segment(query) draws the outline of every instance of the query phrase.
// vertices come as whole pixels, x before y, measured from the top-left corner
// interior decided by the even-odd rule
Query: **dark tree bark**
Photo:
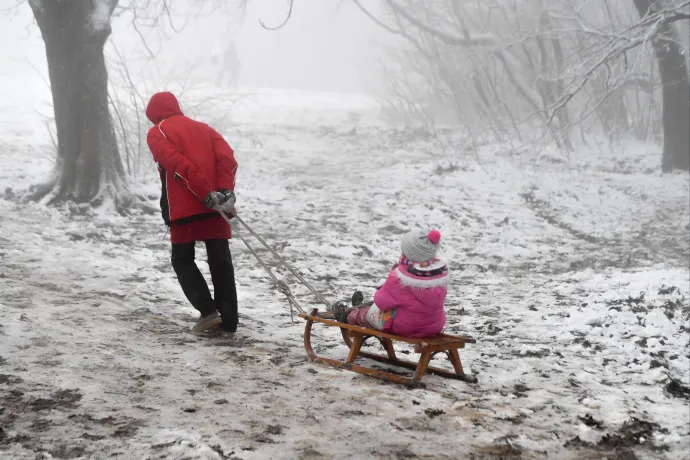
[[[71,201],[97,206],[108,200],[113,200],[118,210],[122,212],[138,200],[127,190],[124,173],[108,103],[108,78],[104,55],[104,46],[111,32],[110,17],[119,0],[30,0],[30,5],[41,32],[45,45],[57,132],[57,158],[53,180],[38,187],[32,198],[39,199],[45,198],[49,204]]]
[[[561,75],[554,81],[548,78],[549,74],[562,75],[564,68],[564,58],[560,39],[555,36],[549,40],[541,36],[536,41],[539,52],[541,69],[537,70],[536,65],[532,62],[535,74],[546,78],[539,79],[536,86],[540,94],[545,112],[553,105],[557,103],[558,98],[564,94],[565,90]],[[551,131],[559,148],[572,152],[574,148],[570,136],[570,118],[567,106],[563,106],[556,109],[554,118],[558,120],[558,126]],[[542,12],[540,16],[540,30],[546,37],[549,30],[554,30],[548,13],[542,5]],[[547,47],[550,42],[553,55],[553,58],[549,52]],[[525,46],[525,52],[530,60],[528,51]],[[555,67],[555,71],[551,73],[551,67]]]
[[[662,114],[664,138],[662,161],[662,170],[667,173],[675,169],[690,170],[690,85],[687,64],[676,32],[672,23],[668,22],[661,25],[659,34],[653,38],[652,44],[658,61],[662,86]],[[662,8],[657,0],[633,0],[636,8],[642,18],[650,14],[658,13]]]

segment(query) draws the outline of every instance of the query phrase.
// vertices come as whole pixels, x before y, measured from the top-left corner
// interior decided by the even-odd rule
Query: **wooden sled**
[[[310,360],[339,368],[347,369],[362,374],[413,387],[425,387],[421,380],[425,374],[429,373],[470,383],[477,383],[477,378],[464,373],[458,352],[458,348],[464,348],[466,343],[476,343],[475,339],[471,338],[444,334],[426,338],[411,338],[389,334],[373,329],[342,323],[319,315],[317,309],[313,309],[310,314],[302,314],[298,315],[307,321],[304,334],[304,346]],[[311,344],[311,333],[312,325],[316,322],[340,328],[344,341],[350,350],[346,361],[320,357],[313,350]],[[412,378],[393,373],[362,366],[354,363],[357,357],[361,357],[414,370],[416,375]],[[420,357],[418,363],[397,359],[393,345],[393,340],[414,345],[414,350]],[[454,368],[455,372],[429,366],[429,362],[434,355],[442,352],[447,355]],[[387,356],[361,351],[363,343],[371,337],[375,337],[387,352]]]

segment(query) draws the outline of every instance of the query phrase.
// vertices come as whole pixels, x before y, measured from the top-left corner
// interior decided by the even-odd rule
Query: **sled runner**
[[[304,346],[310,360],[328,365],[353,371],[362,374],[413,387],[422,387],[426,386],[421,381],[424,375],[428,373],[472,383],[477,383],[477,378],[464,373],[458,352],[467,343],[477,343],[473,338],[442,334],[425,338],[412,338],[389,334],[373,329],[343,323],[327,318],[328,313],[319,316],[318,309],[313,309],[310,314],[303,313],[298,315],[307,321],[304,334]],[[311,332],[314,322],[340,328],[343,339],[350,350],[346,361],[341,361],[329,358],[319,357],[314,351],[311,344]],[[411,378],[398,374],[354,364],[357,357],[365,358],[409,369],[415,370],[415,375]],[[398,359],[393,346],[393,341],[403,342],[414,345],[414,351],[420,355],[418,363]],[[445,353],[454,367],[454,372],[429,366],[430,359],[438,353]],[[376,338],[386,351],[387,356],[361,351],[361,348],[365,341],[372,337]]]

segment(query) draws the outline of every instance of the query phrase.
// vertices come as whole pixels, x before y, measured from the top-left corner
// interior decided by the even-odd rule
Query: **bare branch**
[[[0,13],[13,13],[27,0],[14,0],[14,4],[10,5],[6,7],[0,8]],[[40,8],[40,2],[37,0],[29,0],[29,3],[33,3],[32,7],[39,8]]]
[[[186,26],[189,18],[185,18],[185,22],[182,27],[182,28],[178,30],[175,26],[172,19],[172,15],[168,4],[168,0],[164,0],[163,3],[163,7],[169,22],[169,24],[171,28],[174,32],[179,33],[183,31]]]
[[[431,35],[445,43],[451,45],[463,46],[482,45],[495,45],[497,41],[494,36],[490,34],[486,34],[471,36],[469,31],[465,31],[465,37],[460,37],[454,36],[448,33],[435,29],[419,20],[395,3],[394,0],[385,0],[391,9],[413,25],[419,29]]]
[[[283,22],[279,25],[275,27],[270,27],[266,26],[264,22],[261,20],[259,20],[260,25],[265,29],[267,30],[274,31],[279,29],[286,25],[290,18],[292,13],[293,9],[294,0],[288,0],[289,8],[287,16]]]
[[[398,35],[403,35],[402,30],[397,30],[387,25],[381,21],[377,18],[362,5],[359,0],[352,0],[355,4],[365,15],[379,26],[390,33]]]

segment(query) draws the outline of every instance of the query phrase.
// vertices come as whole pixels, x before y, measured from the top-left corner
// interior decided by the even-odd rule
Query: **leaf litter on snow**
[[[478,386],[427,376],[427,390],[408,390],[340,370],[317,366],[304,359],[301,322],[292,323],[285,300],[237,239],[232,243],[242,323],[233,339],[188,333],[196,314],[187,304],[169,265],[168,242],[159,216],[114,217],[100,212],[90,215],[18,202],[14,193],[0,199],[2,250],[0,314],[0,450],[33,459],[39,451],[57,457],[110,455],[171,458],[340,458],[347,452],[360,458],[379,456],[415,458],[434,452],[440,456],[578,458],[604,455],[613,458],[683,458],[687,451],[690,421],[688,397],[688,241],[681,234],[688,217],[687,176],[661,177],[625,167],[625,174],[602,167],[600,157],[582,156],[571,170],[548,160],[529,165],[518,157],[503,156],[500,144],[480,146],[483,168],[468,162],[458,168],[434,163],[432,140],[388,128],[361,126],[356,130],[301,124],[297,112],[288,126],[239,121],[229,136],[241,163],[237,189],[242,216],[330,299],[347,298],[358,288],[370,297],[398,256],[400,236],[414,224],[439,227],[454,281],[448,296],[447,331],[479,339],[460,353],[467,371],[479,374]],[[336,329],[316,327],[313,341],[321,354],[342,359],[347,352]],[[28,171],[35,159],[16,150],[8,150],[6,171]],[[276,269],[306,306],[310,295],[284,270]],[[146,182],[135,187],[154,197],[158,187],[153,169]],[[232,134],[252,131],[261,144]],[[331,110],[327,118],[341,123],[343,117]],[[16,192],[18,181],[2,176]]]

